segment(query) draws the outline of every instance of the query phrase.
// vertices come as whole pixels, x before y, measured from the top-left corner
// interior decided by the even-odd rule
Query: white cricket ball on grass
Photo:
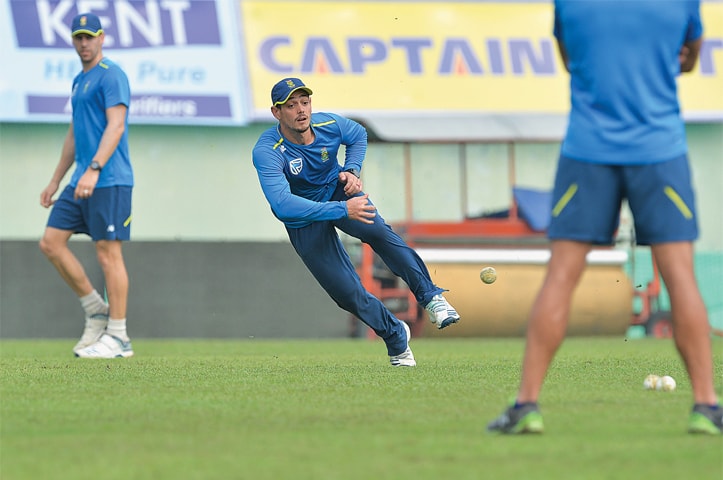
[[[491,284],[495,282],[497,278],[496,270],[492,267],[484,267],[480,272],[480,278],[483,283],[487,284]]]
[[[677,384],[673,377],[667,375],[660,377],[657,385],[657,389],[663,391],[668,392],[675,391]]]
[[[643,383],[644,388],[647,390],[654,390],[658,388],[658,384],[660,380],[660,376],[653,374],[649,374],[645,379]]]

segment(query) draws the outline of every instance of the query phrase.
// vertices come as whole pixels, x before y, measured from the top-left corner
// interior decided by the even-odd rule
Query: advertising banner
[[[126,70],[132,89],[131,121],[135,123],[243,125],[251,121],[269,120],[269,90],[276,81],[287,76],[299,76],[317,91],[314,105],[385,125],[383,130],[428,132],[426,121],[468,137],[464,129],[504,137],[536,133],[547,137],[561,134],[568,108],[568,75],[562,67],[552,33],[553,1],[414,1],[172,0],[0,0],[0,121],[68,121],[71,82],[81,66],[71,42],[69,24],[75,14],[89,11],[101,17],[106,34],[104,54]],[[696,71],[680,77],[680,91],[684,117],[689,121],[723,121],[723,1],[705,1],[701,4],[706,37]]]
[[[322,95],[324,107],[367,117],[476,115],[518,117],[541,115],[564,116],[569,108],[569,77],[561,63],[553,33],[553,1],[503,2],[420,1],[353,2],[246,0],[241,2],[241,31],[246,47],[254,118],[268,117],[270,86],[285,76],[298,76]],[[723,3],[703,2],[702,11],[705,28],[705,42],[697,70],[680,78],[684,116],[689,120],[723,120]]]
[[[73,78],[82,68],[72,43],[69,24],[77,13],[93,13],[100,17],[105,33],[103,54],[120,65],[128,75],[132,96],[129,120],[134,123],[241,124],[248,122],[244,85],[243,58],[239,48],[237,2],[225,0],[92,0],[0,0],[0,121],[68,121],[70,109],[69,98]]]

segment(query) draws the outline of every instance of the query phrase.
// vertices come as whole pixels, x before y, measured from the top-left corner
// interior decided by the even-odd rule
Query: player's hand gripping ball
[[[496,270],[492,267],[486,267],[481,270],[480,274],[480,278],[483,283],[487,284],[491,284],[495,282],[497,278]]]

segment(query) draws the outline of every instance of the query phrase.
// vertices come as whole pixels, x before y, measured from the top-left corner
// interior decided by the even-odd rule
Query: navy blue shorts
[[[636,241],[639,245],[695,240],[698,236],[698,229],[694,195],[687,154],[672,160],[650,164],[628,165],[611,165],[578,161],[561,156],[558,163],[553,194],[551,223],[548,232],[549,239],[565,239],[604,245],[612,244],[619,222],[622,199],[627,199],[634,221]]]
[[[95,189],[91,197],[87,199],[73,199],[75,187],[68,185],[63,191],[51,210],[47,226],[76,233],[83,233],[89,235],[93,241],[104,240],[130,240],[132,187],[126,186],[107,187]]]

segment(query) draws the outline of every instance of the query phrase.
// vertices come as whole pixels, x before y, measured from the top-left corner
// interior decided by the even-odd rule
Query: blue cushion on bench
[[[518,210],[518,216],[528,224],[532,230],[539,232],[545,231],[549,225],[551,216],[552,194],[550,191],[546,191],[517,187],[513,187],[513,194]]]

